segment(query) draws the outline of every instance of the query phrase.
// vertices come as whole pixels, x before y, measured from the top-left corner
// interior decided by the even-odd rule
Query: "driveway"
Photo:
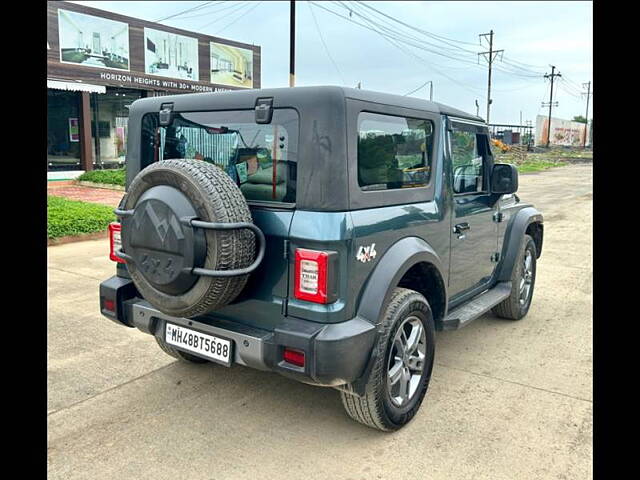
[[[527,317],[519,322],[504,321],[488,314],[459,331],[437,333],[436,364],[430,387],[420,412],[404,430],[388,435],[353,422],[345,415],[337,391],[300,384],[275,374],[254,371],[240,366],[186,365],[164,354],[149,335],[114,324],[98,313],[98,284],[116,271],[108,256],[107,239],[49,247],[48,384],[48,471],[50,479],[251,479],[287,477],[305,479],[504,479],[541,478],[584,479],[592,476],[592,164],[578,164],[520,177],[519,197],[534,203],[545,214],[545,237],[532,306]]]

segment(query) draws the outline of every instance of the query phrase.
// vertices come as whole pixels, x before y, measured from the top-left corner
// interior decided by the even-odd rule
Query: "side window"
[[[454,193],[472,193],[484,191],[486,137],[473,131],[454,126],[451,136],[451,145],[453,176],[453,185]]]
[[[434,127],[431,121],[427,120],[362,112],[358,118],[358,181],[362,190],[383,190],[426,186],[429,182],[431,174]]]

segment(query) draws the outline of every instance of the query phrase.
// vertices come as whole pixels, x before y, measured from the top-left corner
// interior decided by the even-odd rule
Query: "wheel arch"
[[[447,277],[441,261],[434,249],[425,241],[417,237],[405,237],[394,244],[386,251],[366,282],[357,309],[357,316],[378,325],[395,287],[409,288],[418,291],[435,302],[431,307],[434,314],[434,320],[444,317],[448,300],[446,285]],[[426,274],[427,278],[420,278],[420,274]]]
[[[543,235],[543,216],[538,210],[532,207],[525,207],[512,216],[506,229],[503,245],[501,258],[496,277],[498,281],[509,281],[521,243],[523,237],[526,233],[532,236],[536,245],[536,257],[539,258],[541,254]]]

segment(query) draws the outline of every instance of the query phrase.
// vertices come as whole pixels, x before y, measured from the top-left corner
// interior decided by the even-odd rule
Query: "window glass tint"
[[[433,142],[433,123],[429,120],[392,116],[363,112],[358,117],[358,181],[363,190],[380,190],[427,186],[431,175]]]
[[[483,191],[483,181],[484,169],[482,151],[484,151],[483,144],[479,149],[478,140],[479,135],[475,132],[465,130],[454,127],[451,137],[451,142],[453,173],[453,187],[455,193],[470,193]]]
[[[274,110],[272,124],[255,124],[253,111],[202,112],[176,113],[170,126],[160,127],[157,113],[144,115],[142,132],[143,142],[142,148],[143,166],[158,160],[175,159],[195,159],[211,163],[222,169],[234,180],[248,200],[285,202],[290,203],[295,202],[295,193],[298,129],[298,117],[296,111],[289,109]]]

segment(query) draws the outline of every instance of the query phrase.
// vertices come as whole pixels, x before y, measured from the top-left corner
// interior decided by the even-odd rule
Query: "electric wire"
[[[245,3],[241,3],[233,6],[235,7],[224,15],[215,18],[211,21],[205,24],[198,28],[198,30],[202,30],[236,13],[241,10],[247,8],[250,4]]]
[[[239,20],[246,17],[251,12],[257,8],[257,7],[264,2],[260,1],[256,3],[250,8],[241,13],[238,17],[221,29],[215,32],[216,35],[227,29],[229,27],[234,24]]]
[[[320,29],[317,19],[313,10],[311,3],[307,3],[307,5],[311,14],[317,31],[322,44],[326,53],[339,75],[342,81],[343,86],[347,84],[337,64],[331,55],[329,50],[326,44]]]
[[[198,10],[203,8],[213,3],[220,3],[222,2],[218,2],[208,1],[203,4],[183,10],[174,14],[168,16],[154,21],[157,23],[176,17],[189,12]]]

